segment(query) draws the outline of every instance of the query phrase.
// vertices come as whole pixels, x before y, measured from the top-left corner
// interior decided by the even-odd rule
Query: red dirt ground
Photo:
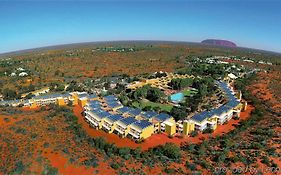
[[[267,167],[267,166],[262,163],[260,159],[257,159],[257,163],[256,161],[257,167],[253,165],[246,167],[243,163],[239,162],[231,164],[231,168],[229,168],[229,172],[226,174],[231,175],[231,171],[237,171],[241,170],[243,174],[248,175],[258,174],[256,173],[259,171],[263,173],[263,175],[270,175],[277,174],[279,173],[274,173],[270,171],[271,169]],[[277,158],[270,158],[272,159],[276,162],[275,160],[277,159],[280,162]]]
[[[241,112],[239,120],[233,120],[235,119],[230,120],[227,124],[221,125],[219,125],[215,131],[211,134],[204,134],[200,133],[195,137],[190,137],[182,138],[176,137],[170,138],[165,134],[155,134],[148,138],[142,143],[138,144],[127,138],[121,138],[115,134],[109,134],[101,130],[97,130],[93,128],[90,127],[85,121],[82,115],[81,116],[82,108],[79,106],[75,106],[74,109],[74,113],[78,118],[78,122],[82,124],[83,127],[90,136],[95,137],[102,137],[108,141],[108,142],[116,144],[116,146],[121,147],[126,147],[135,148],[140,147],[143,151],[155,147],[159,145],[163,145],[170,142],[175,144],[180,145],[185,142],[198,143],[202,142],[204,139],[208,139],[209,137],[213,137],[217,136],[222,135],[229,132],[234,129],[235,129],[235,125],[236,125],[243,120],[247,119],[250,115],[251,111],[255,108],[253,106],[249,105],[246,111]]]
[[[142,150],[146,150],[150,148],[170,142],[174,143],[178,145],[185,142],[200,143],[204,139],[208,139],[208,137],[213,137],[229,132],[235,128],[232,124],[238,124],[239,121],[244,120],[249,116],[250,112],[255,108],[249,105],[247,111],[241,113],[239,120],[231,120],[225,125],[218,126],[217,130],[211,134],[204,134],[200,133],[198,136],[194,137],[179,138],[179,137],[170,138],[164,134],[155,134],[150,137],[140,144],[138,144],[127,138],[120,138],[114,134],[108,134],[103,131],[90,128],[83,118],[81,114],[82,108],[78,106],[74,106],[74,113],[78,118],[79,123],[81,123],[86,132],[93,137],[101,137],[105,138],[108,142],[113,143],[120,147],[127,147],[134,148],[141,147]],[[57,168],[60,174],[87,174],[85,175],[98,173],[107,174],[114,174],[117,172],[111,168],[109,162],[102,158],[97,155],[99,158],[99,164],[97,168],[88,168],[80,165],[76,163],[70,163],[69,158],[60,152],[53,151],[53,149],[48,148],[43,150],[42,156],[48,159],[53,167]],[[162,171],[161,168],[156,165],[153,169],[146,167],[142,170],[149,174],[158,174]],[[170,167],[177,170],[182,169],[186,173],[185,165],[185,161],[182,161],[182,164],[172,164],[168,167]],[[36,164],[36,161],[33,165],[32,172],[42,172],[42,166]],[[9,123],[15,123],[16,119],[11,118],[9,122],[4,121],[3,117],[1,117],[0,124],[4,124],[9,125]],[[129,163],[127,160],[126,165],[126,169],[132,167],[132,168],[140,165],[135,165],[136,162]],[[41,148],[43,143],[36,145]],[[274,160],[276,163],[281,164],[278,161]],[[142,169],[142,165],[138,168]],[[34,150],[35,152],[40,148]],[[51,143],[53,142],[47,141]],[[39,115],[42,116],[42,114]]]
[[[259,72],[258,75],[259,79],[257,80],[248,88],[252,93],[254,95],[263,101],[267,102],[270,107],[271,108],[275,111],[277,112],[281,112],[281,100],[280,96],[281,92],[279,86],[280,88],[281,82],[280,73],[277,71],[270,71],[268,72]]]
[[[18,118],[14,118],[6,117],[9,118],[9,122],[5,122],[4,119],[5,117],[0,115],[0,126],[3,127],[3,128],[13,124],[18,121],[20,120]]]
[[[274,157],[271,157],[272,160],[277,164],[280,169],[281,166],[281,162],[279,157],[279,159]]]
[[[41,107],[32,108],[28,107],[24,107],[20,110],[25,111],[33,111],[41,109],[39,108]]]
[[[253,170],[260,171],[264,174],[262,175],[268,175],[277,174],[272,172],[270,170],[270,168],[269,168],[265,165],[262,163],[261,164],[261,160],[259,159],[257,159],[257,163],[258,167]],[[252,174],[248,172],[247,175],[251,175]],[[279,166],[280,168],[280,165]]]
[[[31,174],[39,174],[45,170],[45,165],[57,168],[60,174],[96,174],[99,172],[109,174],[115,174],[115,170],[105,163],[102,163],[103,157],[100,157],[100,154],[94,149],[87,147],[87,144],[76,145],[76,143],[71,139],[73,134],[66,130],[65,129],[66,126],[63,117],[57,116],[52,119],[46,119],[45,117],[48,113],[48,111],[36,111],[33,109],[24,109],[24,112],[17,114],[0,114],[0,134],[5,137],[0,137],[0,166],[4,166],[8,169],[12,170],[15,162],[19,157],[24,163],[32,165],[28,170]],[[75,159],[74,163],[69,163],[69,155],[76,157],[89,158],[93,155],[95,155],[99,161],[97,168],[89,168],[81,164],[83,160],[79,160]],[[28,134],[17,134],[14,130],[11,130],[12,127],[25,129]],[[11,144],[15,145],[18,149],[17,153],[12,152],[9,148]],[[53,135],[52,131],[47,129],[52,125],[61,127],[55,127],[57,133]],[[61,150],[64,146],[69,149],[69,154],[62,153]],[[30,139],[30,134],[35,134],[37,135],[36,139]],[[43,147],[44,143],[49,143],[48,148]],[[8,138],[12,139],[8,141],[1,141]],[[4,119],[8,117],[8,121]],[[38,158],[42,158],[40,162]]]
[[[93,174],[94,170],[93,168],[86,168],[85,166],[81,166],[77,167],[69,163],[68,164],[68,159],[62,155],[58,153],[53,153],[49,151],[46,151],[42,154],[51,161],[50,162],[52,166],[58,168],[59,173],[61,174],[74,175],[81,174],[85,175],[89,175]]]
[[[111,175],[116,174],[115,170],[110,167],[108,163],[109,162],[99,162],[99,166],[95,169],[99,171],[98,175],[99,174],[104,175]]]

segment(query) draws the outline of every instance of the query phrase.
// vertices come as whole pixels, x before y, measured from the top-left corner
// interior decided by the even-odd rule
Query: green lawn
[[[181,92],[185,95],[183,96],[188,96],[193,95],[199,92],[198,91],[198,90],[187,89]]]
[[[138,108],[142,108],[141,109],[147,106],[149,106],[153,108],[156,107],[160,107],[162,111],[170,112],[172,110],[173,106],[171,105],[164,104],[152,102],[150,101],[143,101],[145,100],[138,102],[133,102],[133,106]]]

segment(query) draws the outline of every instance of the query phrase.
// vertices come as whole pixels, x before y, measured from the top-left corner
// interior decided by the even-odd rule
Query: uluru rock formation
[[[201,43],[205,44],[209,44],[214,45],[226,47],[236,47],[238,46],[234,43],[230,41],[225,40],[211,39],[205,39],[207,40],[203,40]]]

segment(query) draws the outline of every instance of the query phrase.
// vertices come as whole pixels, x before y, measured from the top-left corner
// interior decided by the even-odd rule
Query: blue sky
[[[53,45],[81,42],[97,41],[120,40],[162,40],[185,41],[199,42],[208,38],[225,39],[233,41],[240,46],[281,52],[281,1],[258,1],[250,0],[246,1],[232,0],[197,1],[187,0],[166,0],[120,1],[116,0],[98,1],[71,1],[67,0],[53,1],[36,0],[22,1],[18,1],[12,0],[8,1],[0,0],[0,53],[24,49]]]

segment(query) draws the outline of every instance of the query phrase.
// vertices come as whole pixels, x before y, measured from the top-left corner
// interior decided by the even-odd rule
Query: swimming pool
[[[171,101],[174,103],[178,103],[182,101],[183,101],[184,97],[184,94],[180,92],[178,93],[176,93],[170,96]]]

